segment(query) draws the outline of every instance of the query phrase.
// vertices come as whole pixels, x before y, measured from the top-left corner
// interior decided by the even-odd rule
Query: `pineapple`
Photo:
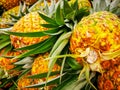
[[[107,52],[113,52],[119,49],[120,49],[120,36],[119,38],[120,30],[119,32],[120,28],[120,19],[115,15],[109,12],[105,11],[100,11],[102,12],[97,12],[82,19],[75,28],[71,37],[70,44],[70,49],[72,53],[79,54],[82,52],[80,51],[85,51],[86,48],[91,47],[89,48],[93,48],[97,51],[102,52],[100,53]]]
[[[19,5],[19,0],[8,0],[10,1],[6,0],[1,0],[0,2],[0,6],[1,4],[5,10],[8,10],[14,7]]]
[[[23,17],[16,23],[15,24],[13,27],[12,31],[15,32],[34,32],[47,30],[48,29],[43,27],[39,24],[45,24],[46,22],[41,18],[37,12],[32,12],[28,14]],[[16,48],[18,48],[25,47],[25,46],[34,44],[42,41],[48,38],[48,36],[40,37],[33,38],[31,37],[20,37],[12,35],[10,36],[12,45]]]
[[[99,52],[102,53],[110,52],[114,52],[120,49],[120,41],[119,43],[120,37],[119,38],[120,31],[119,33],[120,27],[120,19],[115,15],[109,12],[105,11],[100,11],[102,12],[97,12],[82,19],[75,28],[71,37],[70,42],[70,51],[74,54],[78,54],[79,56],[82,52],[86,51],[86,48],[90,48],[95,54],[96,58],[94,60],[98,59],[100,57]],[[89,59],[87,59],[89,63],[93,62],[95,61],[89,61]],[[78,58],[78,61],[81,62],[81,59]]]
[[[120,36],[119,30],[120,32],[120,21],[117,16],[109,12],[105,11],[97,12],[86,17],[85,17],[77,24],[77,21],[73,22],[72,21],[75,13],[73,15],[74,9],[71,14],[71,12],[65,12],[67,10],[66,9],[58,9],[60,8],[58,4],[58,8],[54,10],[58,11],[55,14],[55,20],[51,21],[56,23],[52,24],[49,22],[52,26],[54,24],[57,31],[58,29],[58,33],[53,33],[50,35],[54,37],[58,37],[58,40],[54,40],[52,39],[49,41],[56,41],[55,45],[47,48],[48,50],[48,48],[52,49],[50,53],[42,54],[35,58],[30,75],[34,75],[44,73],[49,71],[48,64],[52,67],[49,62],[50,60],[53,64],[57,58],[60,58],[61,63],[67,66],[63,66],[63,73],[66,77],[65,78],[61,76],[59,77],[62,77],[60,84],[57,89],[58,90],[67,90],[69,87],[69,90],[81,90],[82,88],[87,89],[88,89],[90,83],[91,86],[90,80],[94,77],[94,73],[95,69],[101,69],[102,67],[102,76],[99,77],[101,77],[109,70],[108,72],[109,74],[111,69],[109,69],[105,70],[107,65],[106,66],[107,61],[108,63],[113,61],[111,60],[119,61],[119,54],[113,58],[110,57],[110,59],[102,57],[102,55],[108,53],[112,53],[112,54],[120,49],[120,44],[119,40],[120,40],[119,34]],[[38,12],[33,12],[28,14],[22,18],[15,24],[12,30],[14,32],[32,32],[40,29],[36,29],[36,25],[40,28],[42,27],[38,24],[35,24],[41,22],[40,23],[44,21],[43,19],[41,20],[40,16],[36,13]],[[35,38],[36,39],[25,37],[20,37],[12,35],[10,35],[12,43],[13,44],[15,48],[19,48],[40,42]],[[28,85],[34,84],[34,79],[32,83],[31,84],[31,79],[27,80],[23,78],[18,83],[19,88],[21,89]],[[82,61],[82,65],[86,65],[86,67],[83,67],[83,71],[79,68],[74,68],[79,64],[75,62],[70,62],[68,61],[73,60],[71,58],[78,56],[77,60],[81,63]],[[37,82],[39,86],[42,82],[46,81],[46,78],[41,78],[43,79],[35,80],[35,85],[29,86],[31,87],[35,87]],[[58,71],[62,68],[54,63],[52,71]],[[89,69],[85,70],[86,68],[90,68],[96,64],[97,63],[101,67],[93,68],[93,72]],[[68,53],[70,53],[68,49],[69,48],[64,46],[68,45],[69,47],[69,37],[72,32],[72,35],[70,39],[70,50],[72,54],[72,55]],[[118,82],[115,82],[119,80],[118,74],[114,76],[117,76],[118,80],[115,81],[114,85],[115,88],[119,88]],[[50,80],[59,75],[54,75],[56,76],[50,76],[48,79]],[[118,63],[115,64],[116,68],[116,72],[117,70],[119,71]],[[71,30],[73,23],[74,24],[78,26],[75,26],[74,30]],[[48,60],[45,59],[48,58],[50,57],[53,59]],[[46,18],[49,20],[48,21],[52,20],[54,17],[54,15],[52,19]],[[66,2],[68,1],[64,0],[65,4],[67,6]],[[35,22],[31,21],[33,20],[39,20]],[[26,53],[22,54],[23,58]],[[57,16],[61,16],[59,20]],[[46,30],[48,29],[44,28],[44,26],[42,29]],[[62,33],[60,33],[61,27],[62,29]],[[71,9],[67,9],[69,11],[73,10]],[[36,40],[36,42],[34,43],[32,42]],[[43,52],[45,51],[41,52],[39,53],[45,53]],[[66,21],[62,20],[61,19],[66,19],[64,20]],[[33,49],[34,51],[37,49]],[[68,56],[69,58],[65,58]],[[18,57],[16,58],[20,58],[22,57]],[[111,67],[113,64],[109,66]],[[88,74],[89,72],[90,70],[90,74]],[[107,78],[106,76],[105,74],[105,78]],[[71,21],[72,25],[68,25],[71,24]],[[48,38],[48,36],[45,37]],[[46,43],[45,46],[47,46]],[[105,82],[104,79],[103,82]],[[28,52],[31,53],[33,52]],[[68,63],[66,64],[67,61]],[[99,83],[98,84],[100,87]],[[48,88],[49,90],[49,85]],[[63,18],[62,17],[63,14]]]
[[[32,67],[31,73],[32,75],[44,73],[48,72],[49,69],[48,68],[49,60],[43,60],[46,59],[48,57],[49,53],[44,53],[46,54],[40,55],[34,60]],[[59,71],[60,70],[60,66],[59,66],[56,64],[55,64],[52,70],[53,71]],[[55,75],[50,77],[49,76],[48,80],[52,80],[51,79],[56,77],[58,75]],[[46,90],[52,90],[50,88],[51,88],[55,85],[51,85],[46,88],[49,88],[49,89]],[[46,81],[46,78],[42,78],[41,81]],[[37,80],[36,84],[38,82]]]
[[[75,27],[73,31],[72,35],[70,39],[70,50],[72,54],[75,54],[81,56],[75,59],[84,65],[84,64],[82,63],[87,62],[92,71],[97,71],[101,73],[102,75],[99,76],[98,82],[98,86],[99,90],[119,90],[120,84],[119,78],[120,72],[119,64],[120,60],[119,56],[120,54],[114,57],[114,56],[112,53],[116,52],[120,50],[120,36],[119,38],[120,32],[120,20],[117,15],[107,11],[98,11],[100,12],[96,12],[86,17],[82,18],[82,19]],[[111,59],[109,55],[106,57],[101,56],[105,53],[111,53]],[[115,66],[114,64],[115,62]]]

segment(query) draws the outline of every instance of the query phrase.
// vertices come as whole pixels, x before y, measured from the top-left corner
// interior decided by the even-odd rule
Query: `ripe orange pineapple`
[[[116,90],[115,88],[119,88],[120,82],[119,83],[120,70],[119,66],[120,60],[119,55],[114,58],[109,59],[109,60],[102,57],[102,53],[112,53],[120,50],[120,20],[116,15],[106,11],[100,11],[83,18],[74,29],[70,40],[70,49],[71,53],[76,54],[81,56],[81,55],[86,58],[85,61],[88,62],[93,71],[98,71],[101,73],[103,73],[102,76],[98,77],[101,79],[98,79],[98,86],[100,90]],[[78,62],[80,62],[81,63],[83,59],[81,58],[77,58]],[[113,79],[112,77],[112,81],[111,83],[111,78],[113,75],[114,74],[116,79]],[[107,72],[106,70],[107,67]],[[115,64],[114,66],[114,62]],[[108,88],[109,86],[109,89]]]
[[[47,30],[48,29],[43,27],[39,24],[45,24],[46,22],[41,18],[37,12],[32,12],[28,14],[23,17],[16,23],[15,24],[13,27],[12,31],[15,32],[34,32]],[[20,37],[12,35],[10,36],[11,40],[12,43],[15,48],[19,48],[29,45],[37,43],[44,40],[48,38],[48,36],[32,38],[33,37]]]
[[[0,5],[4,6],[2,7],[6,9],[4,10],[8,10],[14,7],[19,5],[19,0],[0,0]]]
[[[40,55],[34,60],[32,67],[31,73],[32,75],[44,73],[48,72],[49,69],[48,68],[49,60],[43,60],[47,58],[48,58],[49,53],[44,53],[46,54]],[[59,71],[60,70],[60,66],[59,66],[56,64],[55,64],[52,70],[53,71]],[[51,88],[55,85],[51,85],[46,88],[49,88],[45,90],[51,90]],[[51,76],[47,79],[51,80],[51,79],[56,77],[56,75],[52,76]],[[44,79],[41,79],[41,81],[46,81],[46,78],[42,78]],[[36,84],[38,82],[37,80]]]

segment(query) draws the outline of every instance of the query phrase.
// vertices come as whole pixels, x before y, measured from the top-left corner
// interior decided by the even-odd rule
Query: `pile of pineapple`
[[[8,0],[1,0],[0,5],[2,8],[3,12],[0,17],[0,90],[54,90],[120,90],[120,17],[120,0]]]

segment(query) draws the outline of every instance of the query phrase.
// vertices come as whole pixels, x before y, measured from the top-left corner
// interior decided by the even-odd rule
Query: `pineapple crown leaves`
[[[0,79],[9,77],[9,75],[7,71],[0,67]]]
[[[84,89],[82,88],[87,86],[87,82],[84,76],[84,75],[83,73],[81,79],[78,80],[78,76],[74,74],[75,75],[71,75],[66,79],[68,80],[66,80],[57,86],[58,87],[53,88],[53,90],[68,90],[66,89],[73,90],[79,90]],[[91,73],[90,76],[90,81],[95,75],[95,73]],[[93,89],[90,87],[89,87],[89,88]],[[88,89],[87,88],[87,90],[88,90]]]
[[[14,65],[23,65],[23,68],[31,68],[32,67],[33,59],[32,57],[26,57],[14,63]]]
[[[37,74],[28,76],[28,78],[36,79],[45,78],[46,78],[47,74],[47,72],[39,74]],[[54,71],[52,72],[51,72],[50,76],[52,76],[56,75],[60,73],[60,71]]]
[[[93,0],[92,2],[93,8],[92,6],[91,13],[93,13],[99,11],[108,11],[114,13],[119,16],[120,14],[120,0],[112,0],[114,1],[108,0]]]
[[[60,76],[60,75],[50,80],[49,79],[47,85],[46,82],[47,81],[45,81],[41,83],[36,84],[27,86],[24,87],[28,88],[34,88],[45,87],[45,85],[47,86],[53,84],[58,84],[60,79],[60,77],[64,77],[68,74],[64,73]]]
[[[10,39],[9,35],[1,34],[0,35],[0,50],[6,47],[10,46],[10,42],[11,44]]]
[[[70,22],[66,21],[68,22],[65,22],[64,18],[65,20],[65,16],[62,14],[65,14],[66,11],[68,11],[68,10],[64,10],[64,12],[61,10],[59,4],[56,10],[55,17],[54,19],[53,19],[49,17],[44,15],[41,13],[38,14],[42,17],[40,18],[42,18],[47,22],[49,23],[47,24],[40,24],[43,26],[48,28],[59,29],[59,30],[55,30],[53,31],[58,31],[64,28],[66,28],[66,27],[71,25],[66,24]],[[41,33],[48,32],[49,34],[49,30],[45,31],[44,31],[40,33],[38,32],[22,33],[12,32],[8,32],[6,33],[12,34],[17,36],[21,36],[34,37],[40,37],[41,35]],[[68,4],[66,0],[65,3],[67,3]],[[43,33],[42,35],[44,35]]]
[[[75,21],[79,22],[81,19],[83,17],[89,14],[89,12],[88,8],[84,7],[79,8],[79,5],[78,0],[74,0],[76,1],[70,5],[69,1],[64,0],[63,5],[64,3],[63,7],[64,15],[65,19],[72,20],[75,24]]]
[[[13,78],[4,78],[0,80],[1,81],[0,88],[6,88],[7,90],[6,85],[8,85],[9,83],[13,84],[13,81],[16,80],[16,77],[11,77]],[[13,87],[12,86],[8,89],[14,90],[12,89]]]
[[[30,55],[42,53],[44,53],[50,50],[56,41],[57,37],[51,37],[46,40],[41,44],[37,47],[33,49],[29,50],[29,51],[19,55],[14,58],[13,59],[26,57]]]
[[[25,2],[21,3],[23,2],[20,2],[20,7],[19,8],[18,15],[14,15],[10,14],[10,15],[12,18],[13,26],[14,24],[15,23],[22,17],[29,13],[28,6],[26,6]]]

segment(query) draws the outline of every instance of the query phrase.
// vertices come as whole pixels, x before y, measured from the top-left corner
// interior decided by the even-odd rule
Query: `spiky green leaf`
[[[17,16],[10,14],[10,15],[13,19],[18,20],[22,17],[18,16]]]
[[[0,49],[4,48],[5,47],[11,43],[10,40],[7,40],[2,43],[0,43]]]
[[[12,47],[13,46],[10,45],[6,46],[3,53],[1,54],[3,55],[7,54],[10,50],[11,52]]]
[[[30,78],[35,79],[46,78],[47,76],[47,72],[45,73],[37,74],[29,76],[27,77]],[[50,76],[52,76],[60,73],[60,71],[53,71],[55,72],[51,72]]]
[[[30,72],[31,68],[25,70],[18,76],[18,80],[21,78],[23,78],[21,77],[28,73]]]
[[[65,17],[70,13],[74,11],[70,6],[68,3],[68,1],[64,0],[63,11],[64,9],[64,15]]]
[[[59,30],[58,28],[54,28],[54,29],[44,31],[34,32],[26,32],[28,33],[16,32],[6,31],[6,33],[13,35],[24,37],[40,37],[45,36],[51,34],[57,33]]]
[[[48,28],[58,28],[58,26],[57,25],[49,24],[39,24],[42,26]]]
[[[51,37],[43,43],[37,47],[31,50],[29,50],[29,51],[15,57],[14,59],[17,58],[21,58],[26,57],[30,55],[42,53],[44,53],[50,50],[54,44],[56,40],[57,37],[53,37],[55,36]]]
[[[46,81],[41,83],[36,84],[28,86],[25,87],[27,88],[33,88],[44,87],[46,85],[44,84],[48,85],[55,84],[57,84],[58,83],[60,79],[60,75],[50,80],[48,80],[47,84],[46,83]],[[62,73],[62,77],[66,75],[66,73],[64,73],[63,75]]]
[[[39,12],[39,14],[41,17],[42,18],[47,22],[53,25],[58,26],[59,26],[54,19],[51,18]]]
[[[66,61],[68,64],[69,66],[70,64],[70,66],[73,70],[77,70],[80,69],[78,70],[82,69],[82,67],[74,58],[68,57]]]
[[[55,19],[58,25],[64,25],[65,23],[64,22],[64,18],[63,13],[61,8],[60,10],[60,5],[58,5],[56,12],[56,18]]]

